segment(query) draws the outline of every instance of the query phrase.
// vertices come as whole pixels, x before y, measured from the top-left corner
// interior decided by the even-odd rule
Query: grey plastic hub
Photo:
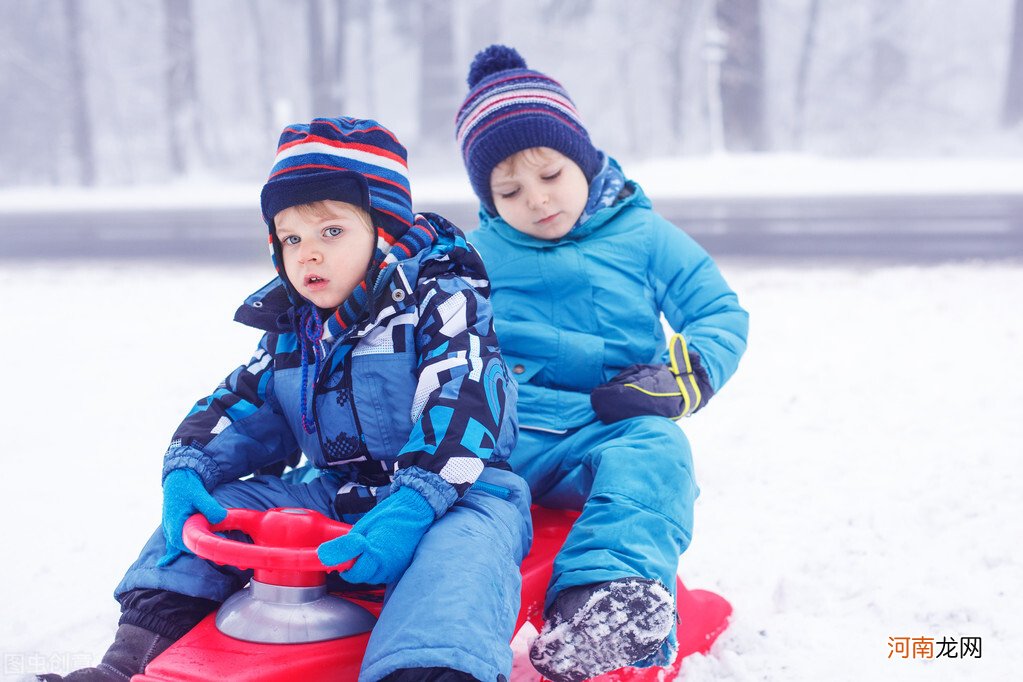
[[[322,641],[360,634],[370,631],[376,622],[375,616],[366,609],[343,598],[327,593],[325,586],[295,587],[271,585],[252,580],[249,586],[231,596],[220,608],[216,617],[217,628],[224,634],[241,640],[259,643],[275,643],[290,644]]]

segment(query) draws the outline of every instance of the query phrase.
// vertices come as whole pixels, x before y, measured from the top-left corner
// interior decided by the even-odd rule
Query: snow
[[[682,560],[682,576],[691,587],[713,589],[733,601],[735,619],[708,656],[691,658],[683,668],[684,680],[704,681],[1012,680],[1023,663],[1022,576],[1023,498],[1017,460],[1023,433],[1020,346],[1023,318],[1010,304],[1023,292],[1023,266],[973,263],[925,267],[779,267],[724,261],[721,266],[751,314],[750,348],[733,380],[705,411],[686,421],[702,489],[693,544]],[[6,560],[0,570],[0,599],[6,616],[0,626],[4,673],[63,669],[97,661],[116,625],[117,609],[109,594],[160,516],[160,460],[170,434],[187,409],[254,349],[258,334],[230,321],[235,304],[269,277],[269,268],[222,268],[108,263],[65,267],[3,265],[0,284],[8,302],[0,352],[7,361],[3,407],[7,470],[0,482]],[[888,660],[889,637],[982,637],[982,659]]]
[[[1023,494],[1017,462],[1023,435],[1023,314],[1023,263],[967,262],[923,267],[851,265],[788,266],[725,259],[719,264],[751,315],[750,348],[732,381],[705,410],[685,422],[701,487],[693,544],[682,559],[681,574],[690,587],[716,590],[733,602],[734,620],[707,656],[692,657],[683,665],[683,680],[705,682],[1017,679],[1022,663]],[[5,560],[0,568],[2,679],[94,664],[110,641],[118,615],[111,591],[160,517],[160,462],[171,433],[186,411],[254,350],[259,334],[230,321],[237,303],[272,276],[271,268],[112,262],[18,264],[0,260],[0,285],[6,304],[0,354],[6,361],[2,407],[6,470],[0,485]],[[766,160],[743,157],[671,164],[674,181],[662,182],[667,166],[626,167],[655,197],[808,193],[1023,192],[1023,160],[889,165],[804,158]],[[259,187],[186,182],[174,187],[92,191],[0,190],[0,212],[118,207],[254,206]],[[982,638],[980,659],[889,659],[891,637]],[[468,198],[461,178],[413,180],[418,199]]]

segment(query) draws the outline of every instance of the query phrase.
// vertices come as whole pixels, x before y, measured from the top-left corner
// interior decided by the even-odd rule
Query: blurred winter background
[[[453,119],[474,52],[494,41],[517,46],[531,66],[557,76],[573,96],[595,140],[643,184],[659,209],[709,248],[751,314],[750,349],[734,379],[706,410],[685,423],[702,488],[694,540],[680,567],[687,584],[722,592],[735,606],[733,623],[708,655],[688,661],[685,680],[1010,680],[1022,669],[1023,499],[1018,462],[1023,429],[1023,0],[670,0],[626,3],[608,0],[0,0],[0,286],[5,304],[0,341],[5,390],[0,402],[5,472],[0,479],[2,677],[94,664],[108,643],[118,615],[109,593],[160,515],[159,466],[169,436],[190,405],[249,355],[259,335],[229,321],[237,302],[271,276],[257,198],[281,125],[328,113],[378,118],[408,145],[417,208],[445,212],[471,230],[475,211],[453,140]],[[981,638],[982,655],[939,656],[939,642]]]

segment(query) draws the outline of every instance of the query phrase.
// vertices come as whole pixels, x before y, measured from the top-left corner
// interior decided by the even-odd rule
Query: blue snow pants
[[[548,507],[582,510],[555,561],[545,607],[565,588],[629,577],[640,577],[659,581],[675,596],[678,560],[691,541],[694,502],[700,492],[695,480],[689,443],[679,426],[664,417],[642,416],[608,424],[596,421],[563,434],[521,428],[518,442],[509,460],[514,470],[528,482],[535,503]],[[674,630],[666,645],[647,664],[666,664],[676,649]]]
[[[511,641],[520,603],[521,576],[518,568],[532,541],[529,492],[521,478],[510,472],[486,467],[477,484],[426,532],[415,552],[412,563],[397,583],[388,589],[383,610],[368,643],[359,680],[374,682],[399,669],[419,667],[448,667],[467,672],[482,681],[496,681],[499,675],[509,678],[512,665]],[[162,527],[152,536],[115,591],[115,597],[137,588],[160,589],[221,602],[248,583],[251,572],[212,564],[189,553],[163,568],[155,564],[166,553]],[[338,487],[336,479],[326,474],[307,483],[289,484],[276,477],[261,477],[224,484],[213,490],[213,495],[223,506],[263,510],[275,507],[306,507],[336,518],[332,503]]]

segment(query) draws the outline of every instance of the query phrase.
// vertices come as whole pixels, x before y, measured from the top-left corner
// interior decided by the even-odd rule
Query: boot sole
[[[676,622],[674,605],[669,592],[657,582],[637,579],[625,581],[615,581],[596,591],[578,611],[566,621],[546,623],[530,650],[530,659],[537,671],[553,682],[580,682],[594,676],[635,663],[654,653],[667,638]]]

